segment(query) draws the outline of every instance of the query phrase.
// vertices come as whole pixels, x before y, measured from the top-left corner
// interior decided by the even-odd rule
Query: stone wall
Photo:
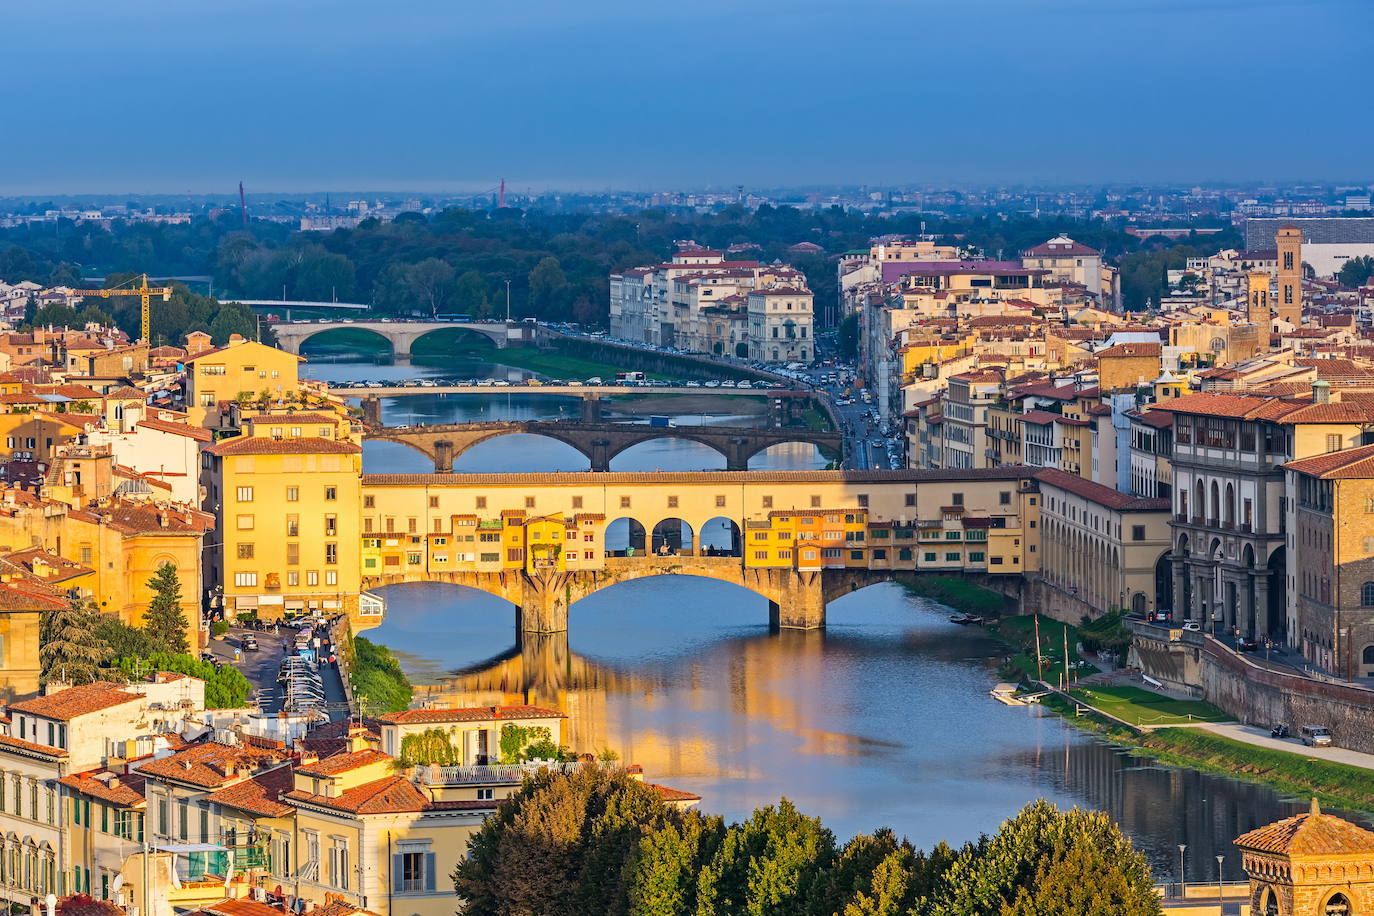
[[[1244,723],[1263,726],[1285,723],[1295,736],[1302,725],[1318,725],[1330,728],[1336,746],[1374,754],[1374,690],[1348,685],[1317,680],[1269,668],[1201,634],[1150,626],[1138,621],[1130,621],[1134,635],[1128,663],[1174,690],[1190,693],[1213,704]]]

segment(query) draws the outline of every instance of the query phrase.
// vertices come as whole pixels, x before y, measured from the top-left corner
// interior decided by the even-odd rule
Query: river
[[[824,633],[769,632],[765,600],[727,584],[687,576],[625,582],[576,603],[567,638],[547,637],[517,645],[512,606],[492,596],[452,585],[414,584],[386,588],[387,620],[367,636],[394,649],[411,678],[442,704],[467,705],[525,702],[555,706],[570,716],[564,742],[579,752],[615,751],[624,762],[643,765],[647,779],[703,795],[702,808],[735,819],[784,795],[823,820],[842,838],[886,824],[922,847],[973,840],[1037,797],[1108,811],[1148,856],[1162,880],[1176,875],[1179,844],[1185,844],[1188,880],[1216,880],[1219,853],[1227,880],[1242,877],[1232,838],[1249,829],[1295,813],[1306,805],[1259,786],[1155,764],[1088,737],[1035,707],[1006,707],[988,696],[1003,649],[980,630],[950,624],[946,608],[891,584],[872,586],[831,603]],[[485,398],[421,394],[382,401],[386,423],[576,416],[571,399],[500,394]],[[514,436],[490,441],[455,459],[456,471],[579,470],[587,461],[554,442]],[[615,470],[689,469],[723,466],[713,452],[694,444],[659,440],[625,453]],[[330,379],[476,375],[471,367],[314,363],[307,373]],[[401,447],[368,443],[363,460],[368,472],[428,471],[424,458]],[[761,467],[821,467],[822,459],[809,446],[762,455]],[[712,413],[679,415],[679,422],[752,423],[732,401]]]

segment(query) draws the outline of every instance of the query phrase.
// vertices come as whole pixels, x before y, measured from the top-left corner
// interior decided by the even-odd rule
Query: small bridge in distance
[[[538,339],[541,333],[537,325],[524,322],[388,321],[298,321],[287,323],[274,323],[271,327],[281,348],[293,354],[299,354],[302,345],[311,338],[323,333],[343,329],[366,331],[386,340],[391,346],[395,359],[408,359],[416,342],[429,334],[446,330],[461,330],[487,337],[499,349],[509,345],[531,343]],[[269,300],[244,304],[269,305]]]
[[[772,446],[784,443],[801,442],[814,444],[828,459],[839,461],[842,456],[843,436],[836,432],[794,428],[756,428],[713,426],[661,427],[644,424],[588,423],[573,421],[501,421],[405,427],[365,427],[363,440],[396,442],[420,452],[434,461],[436,473],[449,473],[452,469],[454,458],[481,442],[504,435],[527,434],[544,436],[567,444],[588,458],[592,471],[608,472],[610,461],[625,450],[640,443],[666,438],[685,439],[703,444],[725,457],[728,471],[747,471],[749,459]]]

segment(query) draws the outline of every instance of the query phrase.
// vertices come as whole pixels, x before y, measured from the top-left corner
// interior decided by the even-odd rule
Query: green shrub
[[[132,676],[140,673],[145,675],[153,671],[172,671],[200,679],[205,682],[205,700],[207,708],[240,708],[245,707],[253,686],[243,674],[233,667],[227,665],[217,668],[213,664],[185,654],[171,655],[163,653],[154,653],[141,657],[123,657],[116,660],[115,667]]]
[[[398,663],[388,648],[360,636],[353,639],[353,652],[352,683],[355,696],[366,714],[376,715],[405,710],[410,707],[413,697],[413,687]]]
[[[211,635],[216,638],[226,635],[229,629],[229,625],[227,621],[221,620],[212,621],[211,628]]]

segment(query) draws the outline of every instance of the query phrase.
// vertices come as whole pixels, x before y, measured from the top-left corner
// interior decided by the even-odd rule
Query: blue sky
[[[1374,1],[1354,0],[700,0],[689,3],[619,0],[368,0],[45,0],[0,5],[0,34],[8,35],[1,89],[0,193],[216,191],[244,181],[251,190],[483,189],[505,176],[515,188],[635,188],[828,184],[1372,179]]]

